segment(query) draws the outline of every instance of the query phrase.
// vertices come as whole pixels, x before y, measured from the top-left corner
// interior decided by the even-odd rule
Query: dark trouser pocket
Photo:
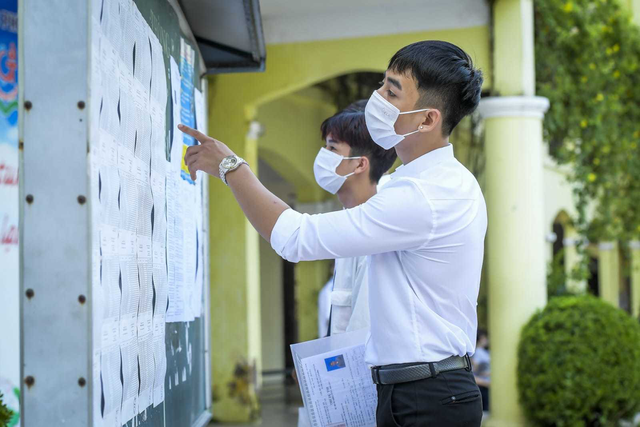
[[[456,404],[460,404],[474,401],[481,397],[480,390],[476,391],[470,391],[461,393],[454,395],[449,396],[440,400],[440,403],[444,405]]]
[[[396,420],[393,413],[392,401],[394,393],[395,385],[377,385],[378,395],[378,402],[376,414],[376,421],[377,427],[400,427],[401,425]]]
[[[442,373],[437,377],[401,384],[378,386],[378,394],[377,427],[420,427],[424,426],[433,427],[479,427],[482,419],[482,403],[479,391],[471,372],[461,370]]]

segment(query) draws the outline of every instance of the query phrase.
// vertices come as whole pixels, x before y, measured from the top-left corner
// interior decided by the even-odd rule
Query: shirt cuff
[[[279,217],[271,233],[271,240],[270,242],[272,247],[278,255],[282,257],[287,244],[293,235],[300,227],[302,218],[302,214],[292,209],[286,209]]]

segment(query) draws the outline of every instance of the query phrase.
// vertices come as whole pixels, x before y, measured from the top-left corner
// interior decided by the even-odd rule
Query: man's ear
[[[355,174],[364,173],[368,173],[368,172],[370,168],[370,162],[367,156],[363,156],[358,159],[357,158],[358,164],[358,165],[354,171]]]
[[[441,123],[442,119],[442,115],[439,109],[430,109],[424,112],[424,118],[423,122],[419,125],[418,130],[420,132],[430,132],[436,129]]]

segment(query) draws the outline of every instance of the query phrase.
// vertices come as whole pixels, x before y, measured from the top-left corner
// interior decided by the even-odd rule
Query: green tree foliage
[[[552,154],[560,164],[572,164],[571,181],[575,184],[578,215],[576,226],[593,241],[639,239],[640,230],[640,31],[617,0],[535,0],[535,42],[537,94],[549,98],[551,107],[544,119],[545,138],[549,141]],[[591,218],[587,218],[587,205],[594,201],[595,211]]]
[[[543,310],[535,314],[523,329],[518,350],[518,386],[520,401],[529,420],[539,426],[614,426],[619,420],[632,416],[640,407],[640,323],[625,312],[589,295],[557,297],[551,300]]]

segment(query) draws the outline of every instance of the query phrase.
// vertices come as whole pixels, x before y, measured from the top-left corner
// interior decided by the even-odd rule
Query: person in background
[[[329,275],[329,279],[321,289],[318,295],[318,337],[321,338],[326,337],[328,333],[329,321],[331,309],[331,293],[333,285],[333,274],[335,266],[333,261],[330,266]]]
[[[382,176],[393,164],[397,157],[394,149],[386,150],[376,144],[372,139],[367,129],[365,119],[366,99],[355,102],[322,123],[321,131],[325,146],[321,148],[314,163],[314,174],[318,185],[330,193],[336,195],[345,209],[353,208],[367,201],[377,193],[377,186]],[[331,296],[331,309],[328,336],[369,327],[369,315],[367,269],[367,256],[336,259]]]
[[[318,185],[331,194],[336,194],[344,208],[351,208],[363,203],[377,193],[377,186],[382,176],[393,164],[397,157],[394,149],[384,150],[372,140],[367,130],[364,113],[367,100],[359,100],[323,122],[321,126],[322,138],[325,142],[325,146],[321,148],[314,163],[314,174]],[[319,294],[319,338],[369,327],[369,313],[367,271],[367,256],[335,259],[334,275],[323,287]],[[306,427],[310,425],[306,412],[300,407],[298,427]]]
[[[475,378],[481,393],[484,413],[485,412],[489,411],[489,398],[490,376],[490,355],[488,349],[489,343],[487,331],[483,329],[478,329],[477,338],[476,350],[471,359]]]

